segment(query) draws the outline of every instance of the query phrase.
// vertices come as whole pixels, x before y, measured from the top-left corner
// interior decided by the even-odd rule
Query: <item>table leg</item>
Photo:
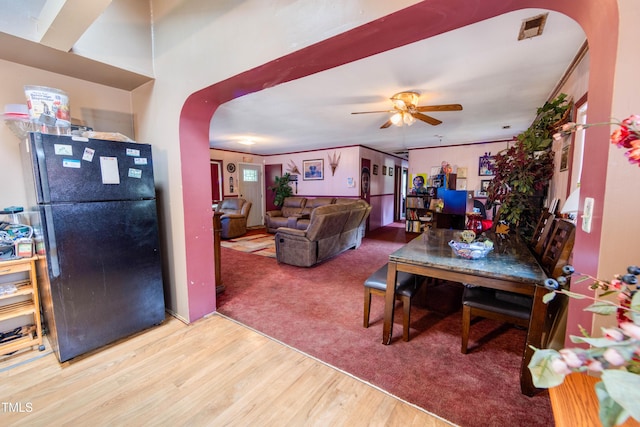
[[[541,390],[533,385],[531,374],[528,368],[529,363],[535,350],[530,347],[541,348],[543,344],[542,340],[545,329],[547,313],[547,305],[543,301],[543,297],[547,292],[545,288],[541,286],[535,286],[532,308],[523,357],[521,367],[520,380],[522,393],[531,397]]]
[[[385,297],[384,324],[383,325],[383,344],[387,345],[391,344],[393,326],[394,316],[395,294],[395,288],[397,269],[397,264],[394,262],[388,262],[387,283]]]

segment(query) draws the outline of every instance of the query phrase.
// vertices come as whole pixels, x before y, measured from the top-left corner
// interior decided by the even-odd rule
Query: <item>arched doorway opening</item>
[[[193,321],[215,310],[215,288],[211,268],[213,255],[211,227],[210,188],[201,184],[209,180],[209,122],[218,106],[234,98],[315,73],[502,14],[527,7],[555,10],[573,18],[583,27],[589,42],[592,63],[589,81],[590,117],[596,121],[606,121],[611,115],[611,111],[618,31],[617,1],[592,0],[583,2],[578,9],[572,0],[532,0],[515,5],[499,0],[483,1],[481,5],[462,0],[451,0],[434,6],[432,1],[425,1],[303,49],[208,87],[191,95],[184,104],[180,120],[180,139],[187,275],[189,286],[189,320]],[[595,144],[585,154],[585,162],[592,174],[580,185],[585,195],[603,200],[609,146]],[[581,271],[592,272],[597,264],[602,222],[595,221],[591,235],[578,237],[574,251],[585,264]],[[593,130],[589,138],[595,140],[608,139],[608,128]],[[596,206],[595,216],[601,217],[602,206]]]

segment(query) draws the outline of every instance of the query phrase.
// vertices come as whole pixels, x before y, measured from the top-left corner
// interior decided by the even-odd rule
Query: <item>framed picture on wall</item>
[[[388,175],[391,176],[393,176],[393,167],[389,167],[388,171]]]
[[[373,175],[378,175],[378,165],[373,165]]]
[[[457,170],[457,178],[464,179],[462,178],[467,178],[467,175],[468,171],[467,167],[458,167]]]
[[[495,160],[495,156],[491,156],[490,153],[485,153],[485,155],[479,157],[479,176],[493,176],[494,174]]]
[[[569,145],[567,145],[562,148],[560,164],[560,171],[565,171],[568,169],[569,147]]]
[[[303,180],[324,180],[324,159],[315,159],[313,160],[303,160]]]
[[[383,165],[382,168],[382,175],[386,175],[387,173],[387,166]]]
[[[491,180],[481,180],[481,183],[480,190],[478,193],[479,196],[483,196],[486,197],[488,188],[491,182]]]

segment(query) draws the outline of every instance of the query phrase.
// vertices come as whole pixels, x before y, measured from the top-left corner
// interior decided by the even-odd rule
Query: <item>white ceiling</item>
[[[289,82],[235,99],[220,106],[212,118],[210,129],[210,147],[265,155],[355,145],[361,145],[390,153],[403,153],[412,148],[510,139],[529,126],[538,108],[547,100],[586,39],[581,27],[566,15],[550,12],[543,35],[532,39],[516,41],[523,20],[548,11],[533,9],[526,9],[507,14],[294,81]],[[26,0],[22,2],[0,0],[0,58],[130,90],[149,80],[149,77],[94,62],[66,52],[66,47],[78,37],[79,29],[69,25],[69,32],[53,34],[49,26],[68,11],[87,27],[111,1],[101,0],[86,9],[69,0],[56,8],[61,3],[48,0]],[[412,126],[378,129],[389,117],[388,113],[352,115],[355,111],[388,110],[391,106],[389,97],[398,92],[411,90],[421,93],[419,105],[462,103],[463,111],[427,113],[444,122],[436,127],[418,121]],[[50,43],[64,46],[55,50],[43,44],[46,37]],[[246,139],[254,140],[255,145],[247,146],[237,143]]]
[[[210,129],[211,147],[264,155],[355,145],[361,145],[390,153],[398,153],[413,148],[510,139],[528,127],[536,115],[536,111],[548,98],[587,38],[580,26],[565,15],[550,12],[542,36],[521,41],[517,37],[523,20],[548,11],[527,9],[501,16],[310,76],[237,98],[220,106],[212,118]],[[426,113],[444,122],[436,127],[418,121],[411,126],[378,129],[390,117],[388,113],[352,115],[355,111],[388,110],[391,106],[389,98],[398,91],[418,91],[421,95],[419,105],[460,103],[464,111]],[[256,143],[248,147],[238,143],[249,138]]]

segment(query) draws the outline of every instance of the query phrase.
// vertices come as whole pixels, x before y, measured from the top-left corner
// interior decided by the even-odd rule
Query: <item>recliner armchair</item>
[[[252,203],[242,198],[228,198],[219,203],[216,209],[216,212],[220,212],[224,214],[220,217],[221,223],[221,237],[224,239],[228,239],[240,236],[246,233],[247,229],[247,220],[252,204]]]

